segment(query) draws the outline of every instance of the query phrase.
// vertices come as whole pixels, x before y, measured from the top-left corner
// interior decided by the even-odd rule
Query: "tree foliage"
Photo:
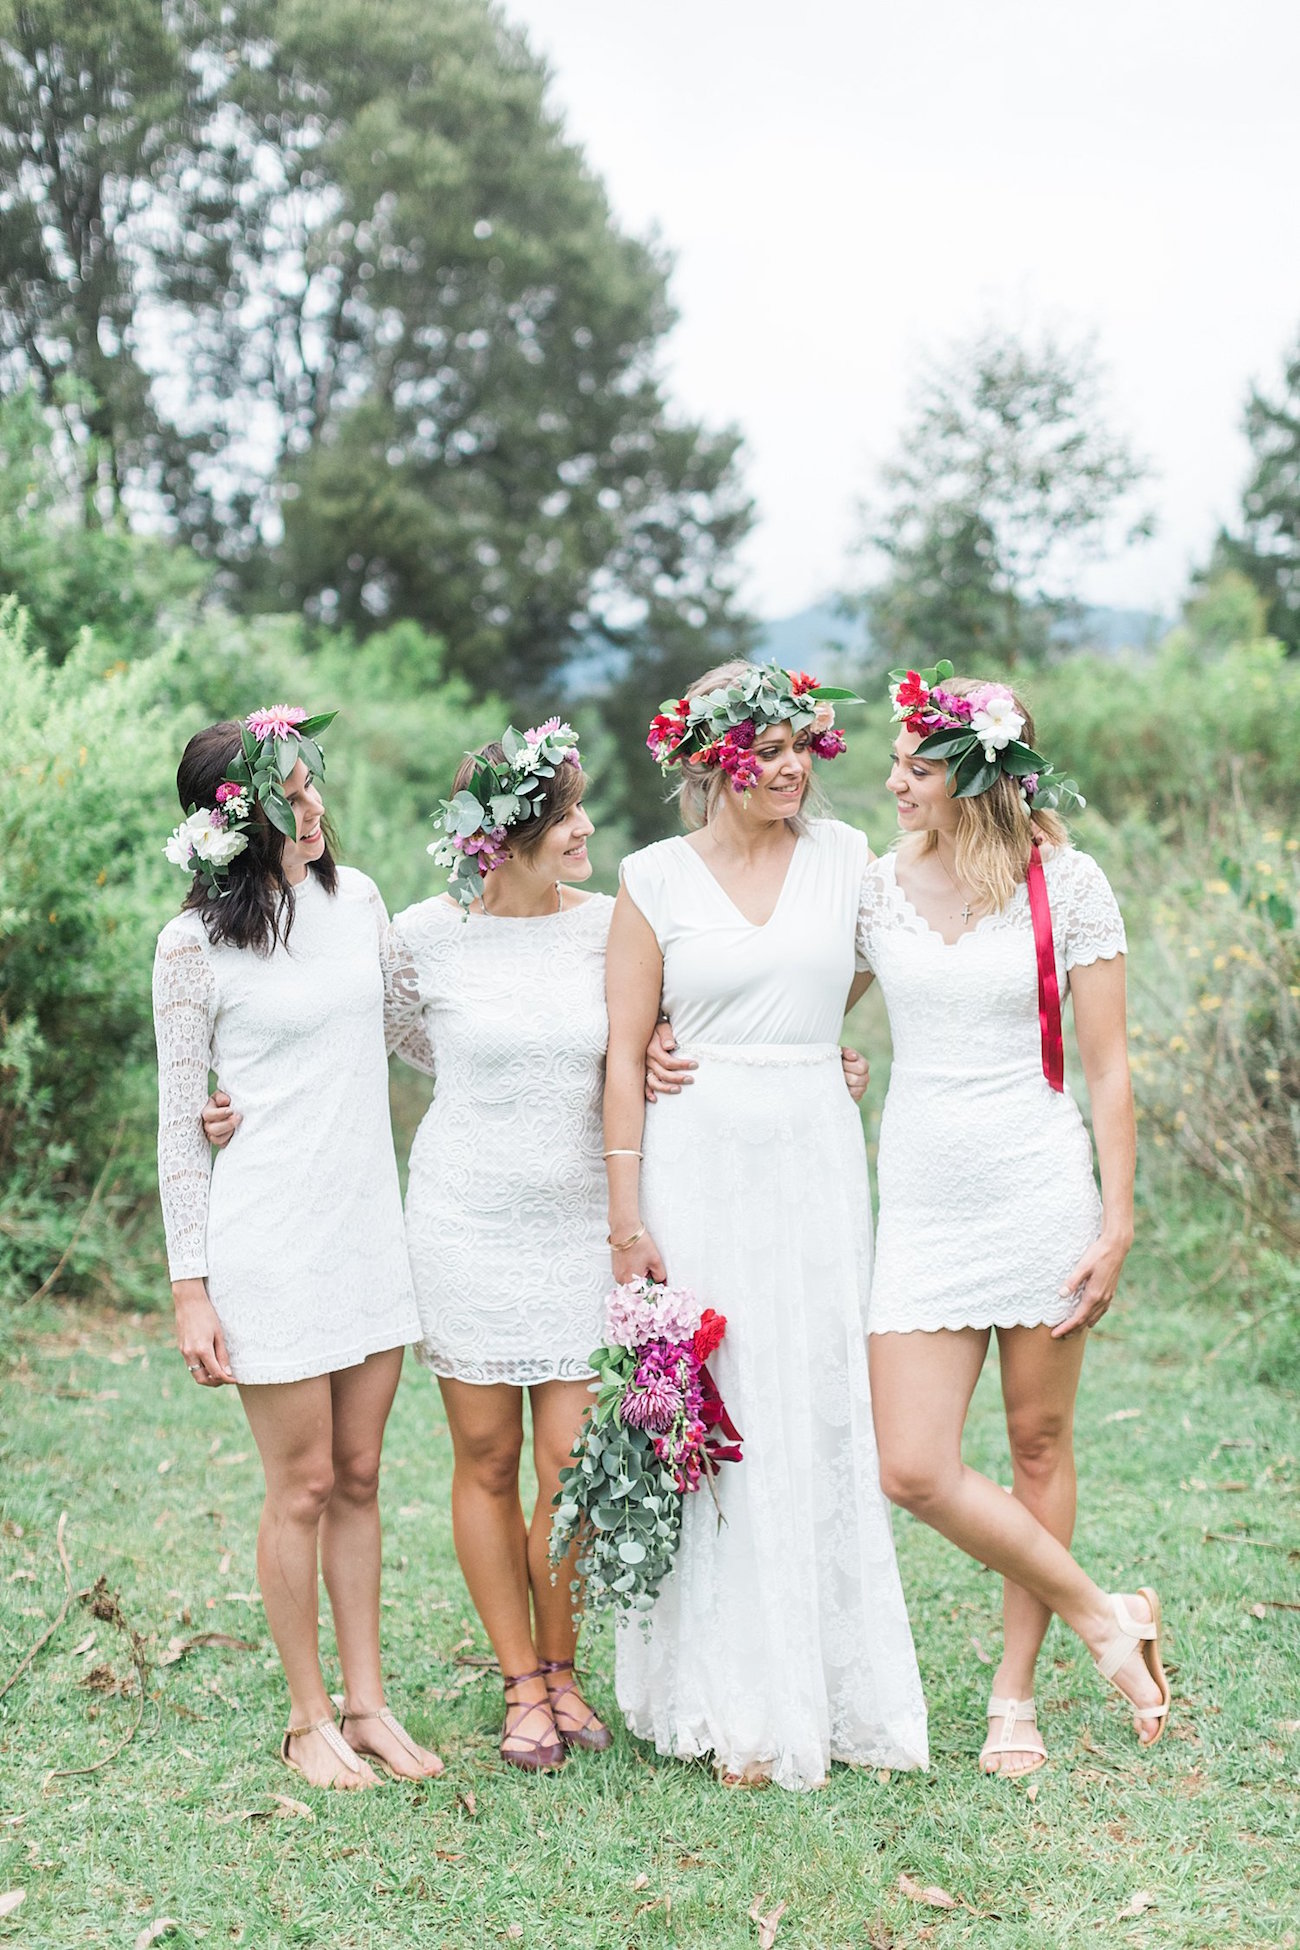
[[[1281,389],[1272,396],[1253,386],[1248,401],[1243,425],[1254,457],[1252,471],[1243,494],[1240,532],[1219,535],[1211,571],[1226,568],[1245,574],[1264,599],[1268,629],[1293,653],[1300,651],[1300,337],[1284,364]]]
[[[596,634],[653,644],[664,629],[704,632],[735,609],[731,556],[752,517],[736,475],[737,435],[710,431],[673,414],[658,370],[660,346],[673,321],[663,252],[620,231],[599,182],[547,103],[548,70],[487,0],[196,0],[160,7],[155,0],[0,0],[0,215],[0,383],[34,385],[80,461],[88,523],[148,499],[258,608],[294,607],[362,633],[410,618],[443,636],[452,667],[521,698],[538,694]]]
[[[1109,546],[1119,527],[1128,541],[1151,532],[1148,515],[1119,519],[1147,470],[1105,423],[1101,376],[1091,343],[1071,345],[1046,335],[1036,346],[988,328],[922,372],[896,457],[882,469],[880,497],[865,513],[863,544],[887,564],[884,583],[860,597],[874,635],[893,658],[915,661],[945,654],[960,666],[976,657],[1013,663],[1043,655],[1054,623],[1073,608],[1068,590],[1081,562]]]

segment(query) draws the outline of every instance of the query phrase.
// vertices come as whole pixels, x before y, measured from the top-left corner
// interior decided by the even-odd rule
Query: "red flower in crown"
[[[896,707],[901,711],[906,709],[915,712],[923,710],[929,702],[930,692],[916,671],[909,670],[902,681],[897,686],[894,697]]]
[[[674,751],[684,736],[690,708],[689,700],[684,698],[678,700],[675,714],[658,713],[654,716],[646,741],[647,746],[657,760]]]
[[[798,697],[813,689],[817,688],[818,680],[804,671],[788,671],[786,675],[790,676],[792,696]]]

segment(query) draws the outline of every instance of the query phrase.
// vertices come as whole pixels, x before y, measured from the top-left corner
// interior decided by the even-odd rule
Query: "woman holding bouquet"
[[[903,837],[897,851],[873,863],[864,882],[859,929],[860,959],[882,984],[895,1050],[879,1148],[880,1227],[870,1315],[871,1378],[886,1493],[1005,1578],[1005,1640],[989,1703],[990,1731],[980,1758],[984,1771],[1020,1774],[1046,1759],[1033,1702],[1033,1667],[1053,1611],[1083,1637],[1102,1672],[1128,1700],[1143,1745],[1159,1739],[1170,1700],[1159,1648],[1160,1606],[1154,1591],[1106,1595],[1068,1554],[1076,1504],[1071,1421],[1087,1329],[1108,1310],[1133,1234],[1134,1126],[1125,1037],[1124,924],[1097,863],[1072,848],[1056,808],[1078,797],[1030,748],[1034,727],[1022,703],[1005,687],[956,679],[946,664],[929,673],[895,673],[897,736],[889,781]],[[997,1334],[1015,1480],[1011,1497],[962,1462],[960,1438],[992,1332]],[[1059,1003],[1068,988],[1092,1109],[1103,1192],[1097,1198],[1087,1129],[1064,1083]]]
[[[284,1666],[291,1708],[281,1758],[314,1785],[356,1789],[376,1783],[370,1761],[408,1779],[441,1773],[442,1761],[412,1740],[385,1705],[379,1643],[380,1530],[377,1491],[381,1444],[406,1345],[418,1333],[388,1113],[383,1017],[386,914],[372,881],[333,860],[317,779],[324,763],[317,739],[331,720],[281,706],[199,732],[185,747],[176,781],[187,816],[165,848],[192,879],[182,911],[160,933],[153,976],[159,1067],[159,1177],[180,1349],[197,1386],[236,1384],[264,1467],[266,1490],[256,1553],[268,1625]],[[221,1068],[244,1113],[241,1140],[214,1165],[200,1122],[210,1069]],[[317,1624],[321,1567],[330,1596],[345,1690],[344,1724],[338,1727],[320,1665]]]
[[[705,1494],[687,1498],[676,1565],[643,1629],[625,1623],[618,1637],[618,1697],[631,1729],[679,1758],[708,1754],[727,1783],[812,1788],[825,1782],[831,1761],[916,1768],[928,1761],[924,1705],[878,1472],[863,1331],[871,1253],[866,1157],[860,1123],[841,1081],[837,1036],[854,977],[853,922],[869,849],[863,836],[835,821],[807,818],[812,760],[844,749],[824,694],[804,675],[738,662],[709,673],[654,721],[650,744],[665,765],[679,765],[687,833],[627,858],[609,937],[607,980],[610,1032],[605,1103],[610,1238],[616,1279],[669,1278],[727,1317],[727,1334],[711,1361],[719,1391],[744,1441],[744,1461],[717,1479],[723,1524]],[[691,1090],[644,1104],[644,1051],[662,1007],[682,1047],[701,1060]]]

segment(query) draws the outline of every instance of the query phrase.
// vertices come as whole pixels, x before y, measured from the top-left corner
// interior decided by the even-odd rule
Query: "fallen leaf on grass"
[[[760,1950],[773,1950],[780,1922],[788,1906],[784,1901],[778,1904],[776,1908],[766,1914],[762,1914],[762,1906],[767,1899],[764,1895],[755,1898],[748,1913],[750,1918],[757,1925]]]
[[[1282,1720],[1277,1723],[1281,1731],[1287,1734],[1291,1734],[1300,1733],[1300,1720]]]
[[[166,1650],[157,1660],[158,1666],[168,1666],[176,1663],[194,1649],[206,1646],[214,1646],[247,1651],[258,1650],[257,1645],[253,1642],[220,1632],[205,1632],[189,1638],[171,1637]]]
[[[895,1950],[897,1939],[882,1921],[878,1919],[868,1926],[867,1939],[868,1950]]]
[[[1140,1417],[1142,1413],[1141,1408],[1128,1408],[1115,1411],[1103,1418],[1103,1423],[1115,1423]]]
[[[72,1650],[69,1656],[76,1657],[85,1656],[95,1645],[96,1634],[92,1632],[84,1637]]]
[[[301,1801],[282,1793],[277,1792],[272,1796],[281,1815],[313,1821],[315,1818],[313,1810]]]
[[[970,1641],[972,1647],[981,1663],[988,1664],[993,1662],[991,1656],[983,1648],[978,1637],[972,1635]]]
[[[1039,1791],[1040,1783],[1036,1780],[1030,1780],[1026,1785],[1025,1791],[1027,1799],[1032,1803],[1036,1801]]]
[[[1280,1600],[1264,1600],[1253,1604],[1249,1609],[1253,1616],[1263,1618],[1268,1610],[1275,1609],[1300,1612],[1300,1602]]]
[[[899,1891],[910,1900],[945,1910],[955,1910],[958,1906],[957,1902],[946,1890],[936,1885],[921,1886],[907,1874],[900,1874],[898,1881]]]
[[[650,1878],[646,1873],[642,1872],[637,1875],[632,1885],[633,1891],[638,1891],[648,1886]]]
[[[471,1819],[476,1818],[477,1808],[475,1793],[471,1790],[467,1790],[456,1797]]]
[[[516,1922],[509,1924],[506,1934],[509,1939],[516,1940],[522,1939],[524,1932],[523,1926]]]
[[[1118,1912],[1119,1919],[1133,1918],[1156,1906],[1156,1897],[1149,1892],[1140,1890],[1133,1894],[1126,1905]]]
[[[25,1889],[13,1889],[0,1894],[0,1919],[12,1914],[24,1903],[26,1893]]]
[[[464,1852],[452,1851],[437,1848],[434,1852],[436,1859],[447,1862],[459,1862],[467,1859]]]
[[[160,1475],[168,1474],[174,1465],[175,1459],[169,1458],[160,1462],[157,1467],[157,1473]]]
[[[270,1809],[245,1809],[218,1814],[213,1818],[218,1825],[246,1821],[264,1821],[270,1819]]]
[[[135,1950],[149,1950],[149,1946],[170,1935],[182,1926],[178,1919],[167,1917],[160,1917],[140,1932],[135,1941]]]

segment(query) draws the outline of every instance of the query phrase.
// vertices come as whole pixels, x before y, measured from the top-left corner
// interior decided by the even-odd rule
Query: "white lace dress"
[[[436,1093],[412,1146],[406,1206],[407,1238],[422,1327],[418,1355],[439,1375],[482,1384],[532,1385],[552,1380],[590,1378],[589,1355],[603,1340],[604,1300],[610,1286],[601,1115],[607,1028],[604,987],[606,941],[614,904],[608,896],[596,895],[551,916],[512,918],[461,912],[440,896],[407,908],[393,922],[394,997],[390,1003],[389,1045],[422,1068],[436,1057]]]
[[[155,959],[153,993],[159,1068],[159,1178],[171,1279],[205,1277],[239,1383],[284,1383],[342,1369],[417,1338],[418,1325],[406,1254],[388,1103],[384,1010],[387,917],[375,884],[353,868],[340,867],[337,893],[327,894],[311,872],[295,891],[291,937],[267,955],[210,940],[197,913],[181,913],[161,931]],[[214,1071],[244,1118],[232,1141],[213,1161],[199,1119]]]
[[[859,965],[873,970],[888,1006],[894,1057],[881,1126],[878,1160],[879,1223],[869,1319],[871,1333],[1058,1324],[1074,1307],[1059,1288],[1099,1229],[1101,1211],[1088,1133],[1072,1093],[1052,1091],[1042,1072],[1035,947],[1027,890],[1022,882],[1007,906],[949,944],[914,909],[897,883],[895,855],[874,860],[864,877],[858,931]],[[1062,1001],[1070,968],[1125,953],[1125,933],[1114,894],[1093,858],[1065,847],[1044,857]]]
[[[729,1771],[762,1764],[782,1787],[806,1790],[824,1782],[831,1761],[910,1768],[927,1764],[926,1713],[880,1480],[863,1335],[871,1248],[868,1172],[860,1118],[844,1084],[837,1041],[854,966],[852,928],[868,849],[863,835],[835,821],[820,821],[798,842],[777,907],[763,928],[749,925],[684,837],[655,844],[623,862],[623,884],[654,930],[664,956],[664,1001],[681,1048],[700,1061],[693,1086],[646,1109],[641,1208],[674,1280],[727,1316],[727,1335],[709,1365],[744,1440],[744,1460],[719,1471],[722,1528],[707,1491],[688,1499],[678,1560],[647,1623],[619,1622],[616,1691],[630,1728],[666,1754],[687,1757],[711,1752]]]

